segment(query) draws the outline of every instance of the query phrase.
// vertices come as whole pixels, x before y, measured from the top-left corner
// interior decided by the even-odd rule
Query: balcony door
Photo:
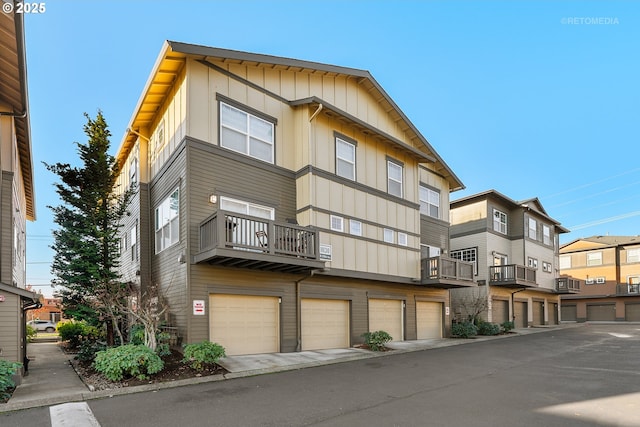
[[[275,209],[273,208],[226,197],[220,197],[220,206],[221,210],[229,212],[226,217],[228,233],[227,240],[231,243],[245,245],[250,247],[263,248],[267,248],[268,230],[268,221],[274,220],[275,214]],[[246,218],[247,215],[254,218]]]
[[[508,259],[507,255],[502,254],[494,252],[493,255],[493,267],[505,266],[508,264]],[[499,281],[504,280],[509,278],[508,276],[510,273],[506,267],[500,268],[493,268],[494,274],[493,280]]]

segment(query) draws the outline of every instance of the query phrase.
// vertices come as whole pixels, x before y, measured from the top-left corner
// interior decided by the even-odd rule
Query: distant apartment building
[[[0,271],[0,359],[18,362],[23,362],[26,352],[25,319],[24,314],[25,310],[36,305],[38,301],[36,294],[26,289],[26,220],[35,220],[35,206],[28,99],[25,42],[23,15],[14,13],[0,13],[0,106]]]
[[[449,256],[474,263],[475,274],[478,284],[477,288],[452,290],[452,304],[455,317],[464,320],[469,314],[464,307],[474,303],[484,302],[486,308],[482,314],[483,320],[498,324],[512,320],[517,328],[559,323],[559,307],[561,294],[578,292],[579,282],[560,278],[558,254],[559,235],[569,231],[548,215],[538,198],[516,201],[494,190],[490,190],[456,200],[451,202],[451,248]]]
[[[579,279],[584,285],[578,295],[566,295],[562,297],[562,321],[640,321],[640,236],[593,236],[577,239],[560,247],[560,269],[562,275],[569,275]]]
[[[459,179],[368,71],[306,61],[167,41],[163,47],[135,109],[117,155],[122,168],[121,189],[137,183],[137,192],[122,229],[121,275],[125,280],[140,285],[159,283],[170,304],[170,322],[185,343],[206,340],[221,343],[231,355],[348,347],[363,342],[362,333],[385,329],[396,341],[447,336],[449,329],[449,292],[451,286],[475,286],[471,264],[444,256],[449,244],[449,193],[464,187]]]

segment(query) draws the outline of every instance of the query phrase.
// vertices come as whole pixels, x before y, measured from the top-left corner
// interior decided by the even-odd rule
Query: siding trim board
[[[369,238],[363,236],[359,236],[344,232],[340,232],[333,230],[325,228],[318,227],[314,227],[315,230],[323,232],[329,234],[337,235],[377,244],[394,248],[398,248],[412,252],[421,252],[420,248],[413,248],[409,246],[403,246],[396,243],[391,243],[380,240]],[[379,227],[382,229],[384,228],[392,230],[396,233],[399,231],[417,238],[421,236],[401,230],[390,227]]]
[[[335,276],[345,278],[351,278],[375,281],[406,284],[412,285],[427,289],[429,287],[419,286],[419,278],[413,278],[372,273],[353,270],[348,270],[332,268],[327,271],[321,271],[315,274],[318,276]],[[414,279],[418,280],[416,283]]]

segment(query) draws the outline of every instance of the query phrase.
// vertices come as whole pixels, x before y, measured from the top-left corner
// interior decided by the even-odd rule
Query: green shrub
[[[77,359],[83,362],[93,362],[95,358],[97,352],[101,351],[106,350],[107,347],[105,343],[100,341],[90,341],[88,340],[81,343],[79,347],[78,352],[76,356]]]
[[[463,322],[461,323],[454,323],[452,326],[452,335],[456,337],[463,338],[469,338],[478,335],[478,328],[473,324],[469,322]]]
[[[500,334],[501,330],[500,326],[496,324],[487,322],[481,322],[478,327],[478,335],[488,336],[492,336]]]
[[[95,369],[108,379],[114,381],[119,381],[126,377],[135,377],[142,380],[147,378],[147,375],[159,372],[164,368],[164,362],[154,351],[143,345],[128,344],[122,346],[110,348],[96,353],[93,365]]]
[[[140,323],[136,323],[131,326],[129,330],[129,340],[130,344],[139,345],[144,344],[145,338],[144,326]]]
[[[15,386],[12,376],[16,373],[18,369],[22,367],[22,364],[17,362],[9,362],[5,360],[0,359],[0,401],[7,400],[11,395],[10,390],[12,390]]]
[[[515,326],[514,322],[510,321],[505,321],[500,325],[502,329],[505,333],[511,331]]]
[[[391,341],[392,338],[386,331],[380,330],[379,331],[367,332],[361,335],[364,339],[367,346],[373,351],[379,351],[384,348],[386,343]]]
[[[36,337],[37,335],[37,330],[33,327],[32,326],[27,324],[26,326],[26,330],[27,338],[28,342],[32,342],[35,336]]]
[[[100,332],[95,326],[90,326],[83,322],[67,322],[59,325],[58,330],[60,336],[63,341],[67,342],[69,349],[77,349],[85,341],[96,341],[100,336]]]
[[[202,370],[205,364],[214,364],[221,358],[225,356],[225,351],[224,347],[218,344],[207,341],[204,341],[199,343],[189,344],[184,346],[183,363],[190,363],[191,368],[198,370]]]

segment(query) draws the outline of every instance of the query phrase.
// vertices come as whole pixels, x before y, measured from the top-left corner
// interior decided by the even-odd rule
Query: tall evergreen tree
[[[83,127],[88,139],[86,144],[76,143],[82,167],[73,167],[67,163],[45,164],[46,168],[58,176],[61,182],[53,184],[63,204],[51,208],[58,228],[53,233],[55,242],[52,248],[56,253],[51,270],[55,277],[52,281],[62,298],[65,315],[78,320],[86,320],[94,324],[105,322],[107,330],[107,342],[112,345],[114,341],[114,331],[122,338],[118,325],[121,314],[116,308],[115,300],[122,297],[123,285],[117,272],[119,261],[119,235],[120,223],[134,190],[121,191],[117,187],[117,179],[121,169],[114,157],[108,154],[110,146],[108,126],[100,110],[94,120],[85,112],[87,122]]]

